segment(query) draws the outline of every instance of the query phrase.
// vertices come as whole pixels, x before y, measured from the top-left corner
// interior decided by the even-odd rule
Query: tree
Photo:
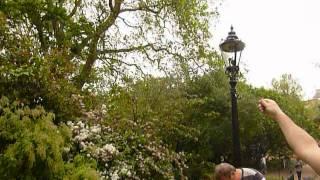
[[[44,131],[53,131],[52,138],[42,143],[55,153],[54,160],[37,157],[37,151],[32,149],[30,143],[26,143],[30,151],[14,151],[13,157],[30,157],[34,151],[35,157],[23,174],[31,178],[39,177],[78,178],[97,174],[95,170],[106,172],[116,172],[125,163],[137,171],[135,176],[146,178],[153,175],[160,177],[183,177],[184,163],[184,156],[175,151],[180,138],[193,139],[192,134],[197,134],[181,123],[183,119],[181,113],[185,100],[182,93],[173,86],[184,82],[169,82],[155,78],[149,97],[138,93],[144,86],[144,81],[136,82],[140,77],[155,70],[159,73],[176,77],[182,72],[188,72],[191,78],[206,59],[213,60],[216,56],[207,42],[209,37],[208,22],[212,14],[208,9],[207,2],[199,0],[157,0],[153,1],[149,0],[96,0],[90,1],[74,0],[0,0],[0,94],[8,96],[9,102],[15,101],[22,106],[36,109],[41,106],[43,115],[35,121],[44,123],[45,128],[35,123],[36,127],[40,126],[39,132],[28,126],[29,121],[19,121],[13,117],[15,123],[25,136],[17,138],[17,142],[33,141],[38,138],[34,133],[45,136]],[[78,133],[88,132],[87,128],[96,124],[111,124],[114,131],[95,136],[93,148],[102,149],[109,143],[119,150],[119,156],[107,162],[98,158],[87,164],[96,156],[85,157],[84,149],[79,148],[80,142],[71,144],[71,151],[66,154],[60,150],[65,145],[60,134],[53,130],[63,125],[67,121],[71,121],[75,124],[85,118],[84,127]],[[14,162],[2,163],[3,173],[5,170],[20,171],[21,159]],[[159,90],[169,94],[172,101],[166,102],[164,93],[158,100],[159,104],[149,104],[149,100],[156,96]],[[105,105],[104,93],[114,95],[123,94],[120,98]],[[7,140],[4,148],[25,146]],[[59,170],[55,171],[41,164],[49,164],[54,161],[50,167],[58,166]],[[126,110],[119,118],[110,113],[121,111]],[[109,118],[102,111],[103,105],[108,107]],[[129,103],[122,106],[121,102],[129,97]],[[32,162],[40,163],[43,171],[37,172],[38,164]],[[144,109],[136,109],[135,105],[149,107]],[[138,127],[129,126],[141,120]],[[148,169],[139,167],[148,163]],[[182,99],[176,102],[175,95]],[[55,118],[46,117],[46,112]],[[93,156],[98,154],[91,148]],[[0,132],[7,132],[4,126]],[[101,135],[101,142],[95,139]],[[170,133],[166,133],[166,128],[170,128]],[[73,133],[75,140],[79,134]],[[11,165],[19,168],[12,170]],[[165,111],[158,107],[165,107]],[[0,152],[0,156],[7,154]]]
[[[94,91],[105,91],[116,83],[125,83],[123,80],[131,76],[139,77],[157,70],[170,74],[172,70],[189,71],[191,66],[200,63],[207,58],[216,57],[214,52],[207,43],[209,37],[208,22],[213,12],[210,12],[206,1],[194,0],[190,1],[158,0],[154,1],[148,0],[133,1],[129,0],[98,0],[90,1],[74,0],[6,0],[0,2],[0,73],[1,93],[11,99],[18,99],[32,106],[41,104],[49,111],[55,112],[57,116],[56,122],[65,121],[71,117],[79,116],[78,112],[79,104],[72,97],[87,90]]]
[[[61,59],[50,69],[57,72],[67,66],[72,67],[68,74],[61,74],[66,79],[73,81],[76,86],[81,89],[84,85],[93,83],[98,73],[102,79],[106,77],[111,80],[110,74],[115,80],[121,75],[131,72],[132,68],[142,71],[144,66],[149,67],[157,66],[161,71],[170,68],[166,64],[179,66],[200,61],[212,53],[208,49],[207,41],[209,37],[208,26],[209,17],[214,12],[210,12],[206,1],[194,0],[187,1],[183,0],[140,0],[136,1],[126,0],[96,0],[90,1],[74,0],[6,0],[0,2],[0,9],[3,21],[1,35],[2,42],[0,47],[3,53],[2,59],[15,63],[20,66],[28,66],[34,62],[32,57],[37,56],[42,59],[52,56],[56,56],[56,53],[61,54]],[[23,60],[18,56],[24,56]],[[99,74],[102,70],[105,74]]]
[[[300,98],[302,97],[302,89],[301,85],[297,82],[297,80],[293,78],[291,74],[282,74],[279,80],[273,79],[272,82],[272,86],[274,90],[280,93],[285,95],[296,96]]]
[[[117,86],[107,96],[109,107],[108,116],[116,121],[127,120],[131,120],[140,126],[145,133],[150,136],[155,136],[159,138],[177,152],[181,151],[179,144],[180,141],[194,141],[197,131],[184,119],[184,113],[188,104],[188,99],[186,98],[185,85],[181,79],[172,77],[162,78],[150,77],[138,81],[129,83],[125,86],[121,87]]]

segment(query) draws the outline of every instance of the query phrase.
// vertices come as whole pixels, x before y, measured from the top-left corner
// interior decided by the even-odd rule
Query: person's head
[[[226,163],[222,163],[218,165],[215,168],[215,179],[218,180],[232,180],[235,174],[236,170],[236,169],[233,165]]]

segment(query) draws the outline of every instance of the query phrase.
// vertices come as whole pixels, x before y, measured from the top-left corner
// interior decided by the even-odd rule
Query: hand
[[[258,106],[260,111],[264,113],[270,117],[276,120],[279,115],[283,114],[282,110],[281,109],[276,102],[270,99],[260,99],[259,102]]]

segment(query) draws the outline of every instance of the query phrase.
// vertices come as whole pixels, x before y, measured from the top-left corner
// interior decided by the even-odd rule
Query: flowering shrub
[[[69,120],[68,125],[72,131],[72,139],[74,144],[74,148],[70,150],[75,154],[79,153],[97,161],[98,163],[98,170],[100,173],[102,179],[110,179],[114,180],[119,179],[143,179],[153,177],[158,177],[162,179],[173,179],[176,177],[183,176],[182,172],[185,167],[185,157],[183,153],[178,154],[170,150],[159,141],[147,138],[143,133],[135,131],[131,128],[129,128],[125,131],[117,131],[111,127],[99,123],[91,124],[86,121],[70,122]]]
[[[71,136],[68,126],[62,125],[57,126],[53,122],[54,114],[46,112],[43,107],[39,106],[34,108],[30,108],[22,103],[16,101],[11,103],[7,97],[2,97],[0,101],[0,179],[43,179],[45,176],[45,179],[80,179],[79,177],[86,179],[98,179],[99,175],[96,171],[96,163],[93,161],[87,161],[79,155],[76,156],[71,159],[65,157],[67,148],[66,147]]]

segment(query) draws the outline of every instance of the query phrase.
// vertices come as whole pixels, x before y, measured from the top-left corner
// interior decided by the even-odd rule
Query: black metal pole
[[[240,167],[241,165],[241,160],[240,145],[239,126],[238,118],[237,99],[237,95],[236,88],[237,82],[236,75],[235,73],[231,73],[230,80],[230,84],[231,88],[230,89],[231,98],[232,112],[231,110],[232,116],[232,131],[233,149],[233,158],[235,167]]]

